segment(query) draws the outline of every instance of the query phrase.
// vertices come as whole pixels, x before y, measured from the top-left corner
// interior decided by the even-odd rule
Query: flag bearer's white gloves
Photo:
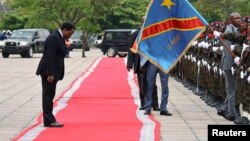
[[[244,43],[243,43],[243,47],[242,52],[243,52],[250,46],[246,44]]]
[[[235,45],[231,45],[230,47],[233,52],[235,49]]]
[[[221,33],[217,31],[214,31],[213,33],[216,38],[221,36]]]
[[[238,56],[234,58],[234,62],[238,65],[240,65],[240,56],[239,58]]]

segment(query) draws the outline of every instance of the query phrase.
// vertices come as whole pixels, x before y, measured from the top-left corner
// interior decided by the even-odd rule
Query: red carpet
[[[159,123],[152,120],[152,117],[144,116],[142,111],[138,111],[138,105],[134,104],[139,100],[130,92],[134,92],[128,82],[129,80],[127,71],[125,67],[124,59],[118,58],[103,58],[96,61],[90,69],[75,80],[72,84],[57,100],[55,107],[56,119],[60,122],[62,122],[66,125],[62,128],[44,128],[42,124],[41,115],[37,123],[19,135],[15,140],[19,140],[54,141],[130,141],[159,140]]]

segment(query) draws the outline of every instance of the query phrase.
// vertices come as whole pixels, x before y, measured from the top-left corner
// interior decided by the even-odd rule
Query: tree
[[[8,16],[4,16],[1,20],[2,21],[0,25],[0,29],[5,29],[12,30],[10,31],[17,29],[26,27],[25,26],[25,20],[20,20],[18,17],[10,15],[6,15]]]
[[[124,0],[117,6],[112,8],[112,10],[104,21],[102,21],[102,27],[103,29],[112,28],[136,28],[140,26],[141,26],[142,17],[145,15],[146,9],[149,2],[147,1],[149,0],[142,0],[138,1],[132,0]]]
[[[237,12],[241,13],[242,16],[245,16],[250,15],[250,13],[249,9],[250,3],[249,4],[248,0],[239,0],[235,1],[229,0],[190,0],[190,1],[204,17],[208,22],[211,22],[217,20],[224,21],[228,20],[228,15],[233,12],[237,11]]]
[[[92,21],[94,22],[98,20],[95,19],[105,18],[103,14],[111,9],[114,5],[121,0],[9,0],[8,2],[13,12],[10,14],[20,18],[21,19],[26,19],[26,28],[40,27],[52,29],[56,28],[64,22],[69,21],[75,24],[77,28],[91,28],[89,30],[97,29],[100,25],[94,25],[95,29],[89,26]],[[84,25],[88,25],[87,27]]]
[[[63,23],[61,22],[69,21],[73,22],[76,26],[77,29],[81,29],[86,31],[89,33],[96,33],[108,28],[136,28],[141,25],[141,19],[145,14],[147,6],[150,0],[8,0],[7,3],[10,8],[11,12],[7,14],[2,15],[1,24],[0,28],[5,29],[11,26],[13,28],[23,27],[24,28],[47,28],[51,30],[56,28]],[[216,20],[225,21],[230,13],[236,11],[240,12],[242,16],[249,16],[250,14],[249,6],[250,6],[249,0],[239,0],[235,1],[229,0],[189,0],[194,6],[209,23]],[[12,19],[15,18],[15,22],[11,22],[10,26],[7,21]],[[18,25],[11,25],[16,23]]]

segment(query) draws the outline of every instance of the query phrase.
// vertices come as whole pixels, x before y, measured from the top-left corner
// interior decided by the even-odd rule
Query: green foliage
[[[64,22],[69,21],[74,23],[78,29],[84,29],[88,31],[95,32],[100,30],[100,25],[96,22],[98,18],[99,19],[105,19],[104,13],[108,12],[115,4],[120,2],[120,0],[9,0],[8,3],[12,10],[8,15],[14,15],[20,19],[26,21],[25,28],[35,28],[40,27],[47,28],[51,30],[56,28]],[[94,26],[89,26],[92,24]]]
[[[5,16],[0,20],[2,21],[0,25],[0,29],[4,29],[13,30],[21,28],[24,28],[25,26],[25,22],[26,24],[25,20],[22,20],[15,16],[9,15]]]
[[[12,30],[20,28],[48,28],[49,30],[53,30],[66,21],[70,21],[75,24],[77,29],[85,30],[89,33],[95,33],[100,32],[105,29],[112,28],[136,28],[141,26],[141,19],[145,14],[147,6],[150,0],[8,0],[7,3],[11,10],[12,11],[7,14],[0,15],[1,19],[0,26],[1,29],[10,29]],[[250,11],[249,9],[250,5],[249,0],[189,0],[194,6],[208,22],[216,21],[227,21],[228,16],[231,12],[238,11],[243,16],[250,16]]]
[[[216,20],[221,21],[227,21],[230,14],[231,13],[236,11],[240,13],[241,13],[242,16],[245,16],[250,15],[250,11],[249,9],[250,3],[248,2],[249,0],[209,0],[190,0],[194,6],[208,22],[211,22]]]
[[[112,12],[110,16],[111,19],[116,19],[117,24],[117,28],[135,28],[139,27],[142,23],[141,24],[142,18],[145,14],[146,10],[146,8],[148,4],[147,0],[142,0],[138,1],[132,0],[125,0],[122,2],[116,7],[114,7]]]

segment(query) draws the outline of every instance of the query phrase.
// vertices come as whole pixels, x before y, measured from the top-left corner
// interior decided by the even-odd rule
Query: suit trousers
[[[235,104],[236,91],[237,87],[236,85],[236,81],[233,75],[231,70],[224,70],[225,81],[226,89],[226,97],[224,101],[220,107],[220,110],[224,111],[225,113],[226,111],[227,116],[229,116],[235,118],[239,117],[239,116],[236,111]]]
[[[48,82],[46,77],[42,77],[42,101],[43,115],[43,119],[44,125],[48,125],[54,122],[56,122],[56,120],[53,114],[53,100],[55,96],[56,92],[56,87],[57,81],[55,81],[51,83]]]
[[[141,107],[144,107],[145,103],[144,96],[144,80],[145,76],[144,76],[143,72],[138,72],[137,75],[138,82],[139,88],[139,95],[140,99]]]
[[[147,71],[146,78],[146,84],[145,101],[145,109],[146,111],[150,111],[153,105],[152,106],[153,100],[152,95],[153,95],[156,79],[157,73],[159,72],[161,84],[162,90],[161,97],[160,110],[163,111],[167,110],[167,106],[169,93],[168,82],[169,75],[167,74],[166,74],[157,68],[157,67],[150,63],[148,63],[146,67],[146,73]]]
[[[146,71],[144,71],[137,73],[137,74],[139,89],[139,94],[141,105],[141,107],[144,107],[145,105],[145,100],[146,84]],[[152,103],[152,107],[158,108],[159,107],[158,98],[157,88],[156,83],[153,90],[152,100],[153,99]]]

